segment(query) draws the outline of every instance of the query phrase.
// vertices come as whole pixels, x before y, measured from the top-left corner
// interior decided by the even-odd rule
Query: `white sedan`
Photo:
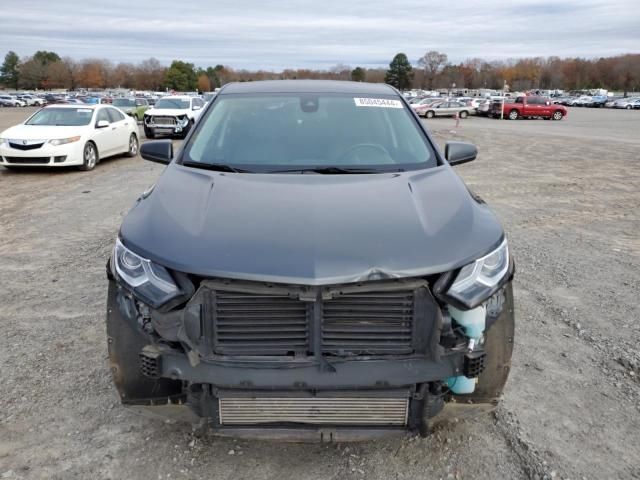
[[[34,166],[48,166],[52,167],[77,166],[82,170],[92,170],[102,158],[123,154],[132,157],[138,153],[139,145],[139,135],[136,121],[116,108],[106,105],[60,105],[56,104],[40,109],[23,123],[10,128],[0,134],[0,165],[10,169]]]

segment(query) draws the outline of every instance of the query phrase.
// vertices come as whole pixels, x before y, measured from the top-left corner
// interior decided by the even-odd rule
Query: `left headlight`
[[[54,146],[57,146],[75,142],[80,140],[81,136],[74,136],[76,137],[72,137],[61,139],[57,139],[49,140],[49,142],[48,143]]]
[[[8,140],[4,138],[0,138],[0,146],[3,146],[8,145]]]
[[[163,267],[136,254],[123,245],[118,238],[112,255],[111,263],[112,273],[127,286],[143,301],[157,308],[172,299],[182,294],[181,289],[177,286],[170,273]]]
[[[464,266],[459,272],[455,280],[449,289],[447,294],[468,306],[477,305],[492,295],[506,275],[509,270],[509,253],[506,237],[497,249],[469,264]]]

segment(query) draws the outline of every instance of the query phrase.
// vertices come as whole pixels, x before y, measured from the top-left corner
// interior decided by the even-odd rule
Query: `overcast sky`
[[[386,66],[397,52],[404,51],[413,62],[429,49],[448,53],[449,60],[458,61],[473,57],[496,59],[548,55],[594,57],[640,52],[640,0],[603,0],[489,1],[367,0],[220,0],[216,1],[110,0],[2,0],[0,10],[0,56],[13,49],[22,57],[44,49],[75,58],[106,58],[116,62],[123,61],[136,62],[154,56],[166,65],[173,59],[182,59],[204,67],[221,63],[237,68],[278,70],[284,68],[328,68],[339,63],[355,66]]]

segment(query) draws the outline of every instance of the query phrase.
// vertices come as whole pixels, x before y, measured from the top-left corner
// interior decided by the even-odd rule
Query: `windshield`
[[[54,126],[81,126],[88,125],[91,121],[93,114],[93,109],[89,108],[47,108],[37,112],[24,124],[29,125]]]
[[[225,165],[244,171],[257,172],[307,171],[321,169],[323,173],[352,173],[344,170],[372,173],[423,168],[436,165],[436,158],[426,138],[409,111],[398,97],[355,98],[351,95],[313,94],[256,94],[252,95],[224,95],[218,98],[205,118],[200,121],[197,129],[184,151],[183,162],[192,166]]]
[[[161,99],[156,102],[155,107],[157,109],[189,109],[189,101],[181,99],[172,99],[164,98],[166,99]]]
[[[120,107],[135,107],[135,103],[133,100],[127,99],[114,99],[113,102],[113,106]]]

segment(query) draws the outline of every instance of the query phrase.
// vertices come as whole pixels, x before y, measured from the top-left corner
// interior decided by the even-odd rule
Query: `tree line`
[[[391,62],[385,76],[385,82],[393,85],[402,90],[411,88],[434,89],[449,88],[490,89],[502,89],[506,84],[511,91],[520,91],[539,88],[546,89],[581,90],[600,88],[618,91],[640,91],[640,54],[630,54],[593,59],[549,57],[538,57],[493,61],[474,58],[458,63],[449,62],[446,54],[436,51],[427,51],[413,66],[404,53],[398,53]]]
[[[104,59],[92,58],[77,60],[48,51],[38,51],[31,56],[21,58],[13,51],[8,52],[0,69],[0,83],[7,88],[30,90],[34,89],[121,88],[158,91],[168,89],[180,91],[210,91],[229,82],[277,79],[324,79],[365,81],[377,83],[386,82],[402,90],[413,88],[429,89],[454,88],[478,88],[501,89],[506,83],[511,90],[526,90],[534,88],[575,90],[597,88],[621,91],[640,91],[640,53],[593,59],[549,57],[538,57],[491,61],[473,58],[457,63],[449,61],[447,54],[433,50],[427,52],[412,64],[404,53],[397,53],[387,69],[356,67],[340,64],[326,70],[302,69],[288,69],[278,72],[259,70],[234,69],[220,64],[204,68],[176,59],[167,68],[153,57],[136,64],[124,62],[116,63]]]

